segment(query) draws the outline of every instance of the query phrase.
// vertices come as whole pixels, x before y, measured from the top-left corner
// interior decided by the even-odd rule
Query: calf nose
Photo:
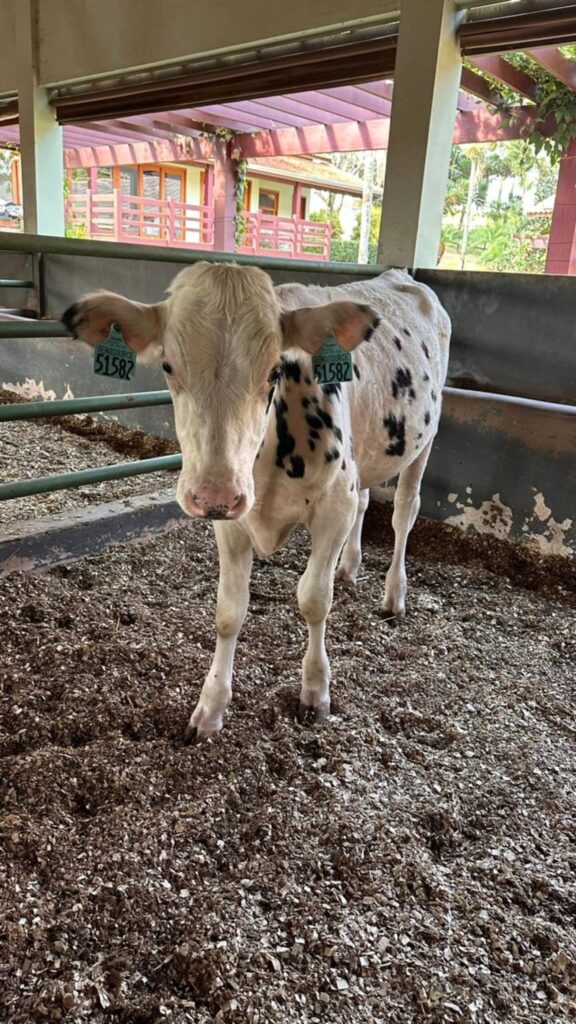
[[[217,519],[237,519],[246,508],[246,497],[236,486],[222,488],[200,485],[186,493],[185,508],[191,515],[204,518]]]

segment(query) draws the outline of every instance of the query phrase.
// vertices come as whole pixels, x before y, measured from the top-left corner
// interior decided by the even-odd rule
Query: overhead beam
[[[460,27],[460,38],[463,55],[467,57],[473,54],[486,54],[537,47],[543,45],[557,45],[573,42],[575,33],[574,14],[574,4],[564,2],[564,4],[548,10],[537,9],[502,17],[482,18],[481,12],[477,19],[470,18]]]
[[[128,143],[116,145],[91,146],[65,150],[64,161],[66,168],[98,166],[110,166],[128,164],[192,161],[208,162],[214,159],[214,145],[211,140],[204,138],[188,139],[185,144],[176,141],[160,140],[138,143]]]
[[[484,71],[497,81],[510,88],[524,98],[535,102],[537,98],[537,84],[530,76],[523,71],[516,68],[498,54],[475,55],[468,58],[475,66]]]
[[[237,135],[234,145],[244,158],[248,158],[313,154],[379,149],[387,149],[390,119],[379,118],[372,121],[335,124],[328,124],[297,128],[290,128],[254,134]]]
[[[307,155],[335,152],[359,151],[370,149],[387,149],[390,123],[388,118],[377,118],[370,121],[279,130],[254,134],[239,134],[235,140],[235,146],[244,158]],[[522,137],[524,129],[532,123],[534,115],[530,109],[518,107],[514,109],[512,121],[481,107],[472,110],[459,111],[456,115],[453,142],[457,144],[514,140]],[[553,135],[554,125],[550,119],[541,129],[543,134]]]
[[[569,60],[554,46],[545,46],[530,49],[527,54],[555,78],[570,89],[576,92],[576,62]],[[576,23],[575,25],[575,36],[576,34]]]
[[[16,99],[5,104],[0,107],[0,126],[18,125],[18,102]]]
[[[497,105],[499,101],[498,95],[491,89],[489,84],[484,78],[468,68],[463,66],[460,85],[462,90],[493,106]]]

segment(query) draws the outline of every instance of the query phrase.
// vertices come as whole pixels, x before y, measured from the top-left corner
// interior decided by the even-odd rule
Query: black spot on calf
[[[393,340],[394,340],[394,343],[399,351],[403,350],[402,349],[402,343],[400,339],[396,335]]]
[[[424,422],[426,426],[429,425],[430,421],[430,412],[426,410],[424,417]]]
[[[317,408],[317,414],[320,418],[325,426],[329,429],[333,429],[333,421],[331,415],[320,408]]]
[[[286,470],[288,476],[292,478],[302,478],[305,473],[305,464],[303,459],[299,456],[290,456],[291,469]]]
[[[311,429],[316,430],[321,430],[323,426],[322,418],[321,420],[318,415],[312,414],[307,414],[305,417],[306,422]]]
[[[302,374],[300,365],[296,361],[284,359],[282,361],[282,372],[285,379],[292,380],[296,383],[300,383]]]
[[[353,370],[355,375],[358,380],[360,379],[360,373],[358,368],[356,364],[353,365]]]
[[[310,405],[310,399],[306,397],[303,397],[301,401],[302,405],[305,409],[309,407]]]
[[[288,406],[284,399],[282,398],[274,402],[276,418],[277,444],[276,465],[281,468],[284,466],[284,462],[287,457],[292,455],[295,447],[295,438],[290,434],[286,417]]]
[[[324,456],[326,463],[330,463],[332,461],[336,460],[340,457],[340,453],[338,449],[334,447],[330,450],[325,452]]]
[[[396,377],[391,383],[392,396],[395,400],[399,396],[406,398],[411,402],[415,397],[415,391],[413,387],[412,376],[410,370],[406,368],[399,367],[396,372]]]
[[[322,385],[322,391],[327,395],[331,395],[339,398],[341,394],[341,383],[331,383]]]
[[[403,456],[406,447],[405,428],[405,417],[402,415],[398,417],[391,413],[382,420],[387,431],[390,442],[386,449],[386,454],[394,456]]]
[[[429,359],[429,350],[425,342],[421,341],[421,345],[423,352],[427,359]]]

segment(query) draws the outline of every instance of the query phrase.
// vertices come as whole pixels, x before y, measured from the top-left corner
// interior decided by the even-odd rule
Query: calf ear
[[[316,353],[322,346],[328,336],[333,336],[343,348],[351,351],[363,341],[369,339],[381,321],[378,315],[370,306],[343,301],[339,301],[316,307],[305,307],[283,313],[281,319],[285,348],[299,347],[312,354]]]
[[[88,295],[68,308],[62,316],[62,321],[74,338],[79,338],[91,346],[95,346],[106,338],[113,323],[119,324],[126,344],[137,353],[154,354],[150,351],[157,347],[159,355],[162,340],[164,303],[148,305],[132,301],[110,292],[99,292]]]

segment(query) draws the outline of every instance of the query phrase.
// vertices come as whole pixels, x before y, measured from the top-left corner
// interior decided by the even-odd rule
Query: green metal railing
[[[172,404],[170,391],[161,391],[128,393],[113,395],[103,395],[77,399],[35,402],[29,402],[17,404],[0,405],[0,422],[64,416],[78,414],[164,405]]]
[[[0,288],[13,289],[29,289],[34,288],[34,282],[30,280],[12,279],[0,278]]]
[[[18,234],[4,234],[0,233],[0,251],[5,252],[32,254],[72,255],[185,264],[199,262],[233,262],[237,264],[259,267],[263,269],[335,274],[364,277],[376,276],[390,267],[304,260],[281,259],[274,257],[256,257],[232,253],[183,249],[142,244],[74,239],[51,236],[42,236]]]
[[[154,458],[117,464],[67,473],[47,476],[27,481],[14,481],[0,486],[0,501],[40,494],[138,475],[169,470],[180,470],[182,463],[181,455],[170,455]]]

